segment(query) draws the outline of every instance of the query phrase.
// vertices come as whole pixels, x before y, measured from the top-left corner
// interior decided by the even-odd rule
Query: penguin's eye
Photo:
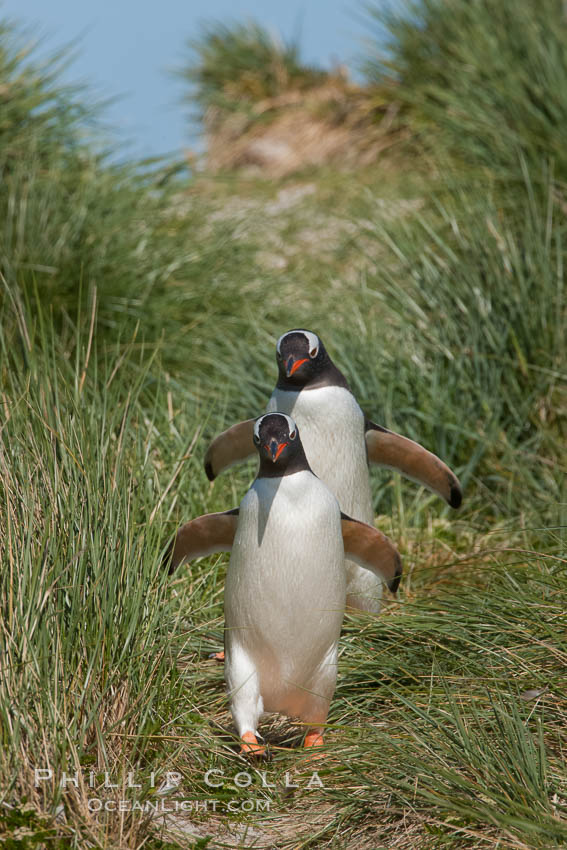
[[[318,347],[316,346],[309,350],[309,355],[312,359],[316,357],[318,353]]]
[[[280,352],[278,350],[276,353],[276,358],[279,362],[282,358],[282,356]]]
[[[259,445],[260,443],[260,439],[259,435],[255,434],[253,436],[253,440],[256,445]]]
[[[289,437],[292,441],[293,440],[296,438],[297,433],[295,429],[289,433]]]

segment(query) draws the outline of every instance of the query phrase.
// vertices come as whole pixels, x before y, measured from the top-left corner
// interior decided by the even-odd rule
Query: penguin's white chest
[[[327,488],[309,472],[304,471],[280,478],[261,478],[256,480],[242,501],[225,587],[225,608],[227,657],[239,647],[252,659],[260,677],[261,689],[266,706],[279,703],[277,694],[287,681],[307,684],[326,656],[335,647],[339,637],[345,602],[344,552],[338,502]]]
[[[268,404],[268,412],[284,412],[296,421],[308,461],[313,471],[335,494],[343,511],[354,518],[373,523],[373,512],[364,431],[364,415],[350,391],[340,387],[323,387],[318,389],[291,392],[275,389]]]

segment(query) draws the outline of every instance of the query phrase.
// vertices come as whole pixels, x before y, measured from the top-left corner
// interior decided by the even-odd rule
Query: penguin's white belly
[[[348,390],[338,387],[325,387],[317,389],[291,392],[275,390],[268,405],[268,412],[284,412],[296,421],[308,461],[315,474],[325,482],[338,499],[342,511],[352,517],[373,524],[373,513],[364,432],[364,416],[357,402]]]
[[[336,651],[345,605],[344,551],[341,532],[339,507],[331,492],[308,472],[299,472],[282,478],[258,478],[241,502],[238,525],[227,575],[225,591],[226,647],[226,673],[229,690],[238,688],[241,655],[251,661],[259,680],[259,689],[264,711],[279,711],[293,716],[302,714],[304,701],[313,682],[317,681],[319,689],[329,690],[328,699],[332,696],[336,674]]]
[[[346,389],[339,387],[323,387],[316,389],[291,392],[275,389],[268,404],[267,412],[284,412],[296,421],[308,461],[313,471],[334,492],[342,511],[351,517],[373,525],[374,518],[364,430],[364,415],[352,394]],[[379,612],[382,589],[379,580],[370,572],[347,560],[347,602],[349,606],[364,610]]]

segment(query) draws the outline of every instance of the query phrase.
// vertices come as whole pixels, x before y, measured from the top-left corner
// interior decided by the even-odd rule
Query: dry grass
[[[292,90],[276,97],[261,100],[247,112],[240,111],[228,112],[213,106],[204,114],[207,139],[207,167],[213,172],[244,169],[248,172],[279,179],[309,168],[331,165],[346,169],[368,166],[409,134],[396,126],[397,106],[381,104],[375,91],[353,85],[341,74],[329,75],[324,83],[305,90]]]

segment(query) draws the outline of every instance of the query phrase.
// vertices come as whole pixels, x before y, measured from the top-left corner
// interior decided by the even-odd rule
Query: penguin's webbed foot
[[[322,734],[316,731],[312,731],[307,734],[304,741],[304,747],[306,748],[323,746],[324,743]]]
[[[310,753],[305,757],[304,762],[305,766],[318,763],[320,759],[324,759],[326,756],[320,749],[324,744],[322,732],[312,729],[306,734],[303,746]]]
[[[224,663],[225,659],[225,655],[224,650],[223,651],[215,652],[209,654],[208,657],[209,659],[213,659],[219,662]]]
[[[242,736],[240,754],[255,758],[264,756],[266,752],[266,747],[260,744],[259,743],[254,733],[247,731]]]

